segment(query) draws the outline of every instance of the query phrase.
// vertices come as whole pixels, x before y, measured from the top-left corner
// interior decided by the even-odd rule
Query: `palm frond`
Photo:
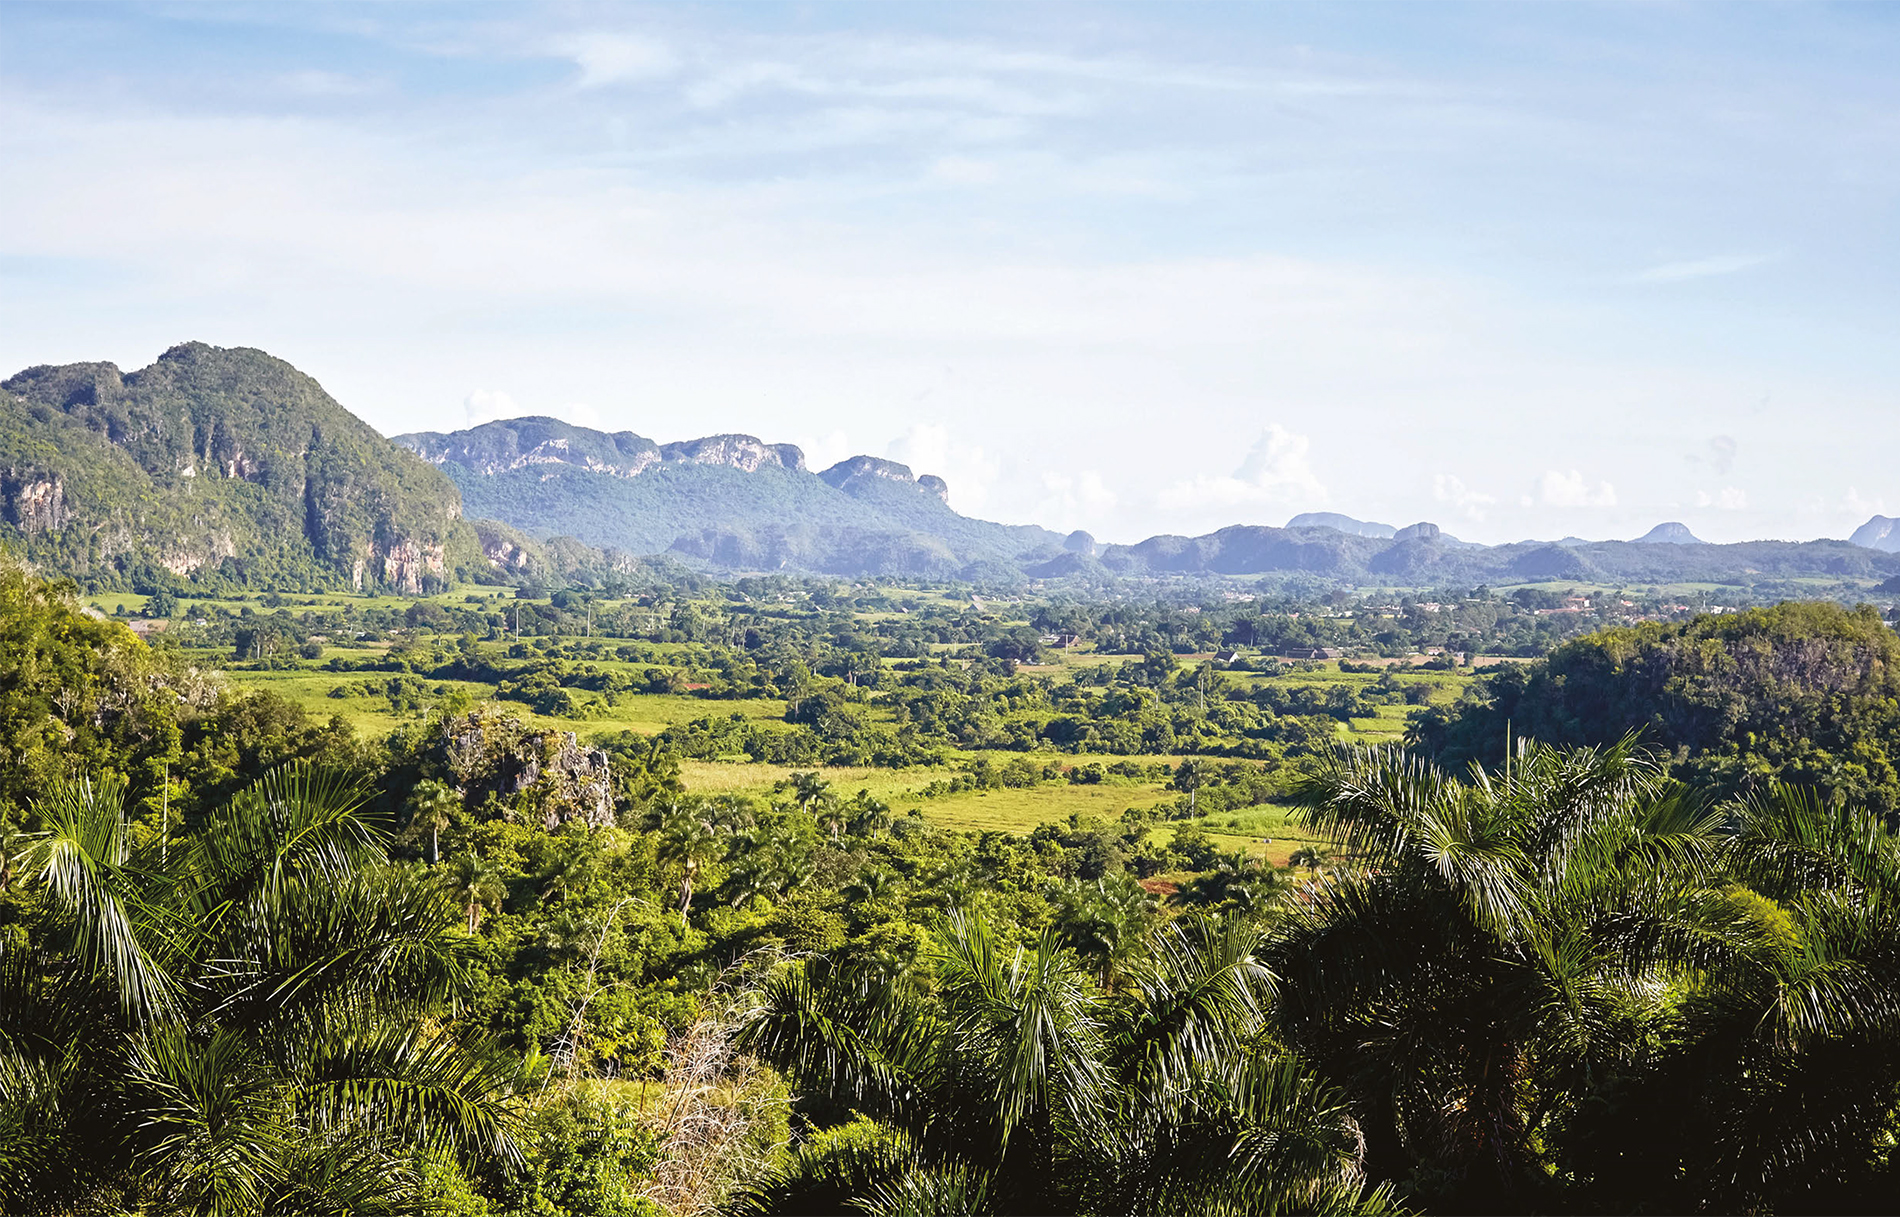
[[[517,1118],[507,1101],[518,1079],[518,1067],[496,1054],[425,1028],[373,1025],[362,1029],[330,1028],[315,1037],[296,1077],[294,1101],[301,1118],[320,1130],[372,1131],[382,1136],[427,1147],[445,1147],[512,1165],[522,1160],[516,1137]]]
[[[123,780],[109,776],[96,781],[82,779],[61,783],[34,805],[48,830],[31,848],[26,869],[31,879],[44,886],[67,926],[76,960],[83,969],[109,978],[116,988],[121,1012],[130,1020],[147,1022],[167,1016],[175,1008],[178,985],[162,961],[170,926],[164,910],[146,897],[136,877],[127,867]]]

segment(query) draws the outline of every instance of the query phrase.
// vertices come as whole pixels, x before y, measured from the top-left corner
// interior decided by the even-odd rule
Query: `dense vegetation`
[[[1890,815],[1900,810],[1900,641],[1873,610],[1812,603],[1790,603],[1728,615],[1615,629],[1566,643],[1537,664],[1510,669],[1485,682],[1483,694],[1454,709],[1429,712],[1414,725],[1414,740],[1443,763],[1457,768],[1474,759],[1497,765],[1511,731],[1553,743],[1604,745],[1632,732],[1674,759],[1676,772],[1687,782],[1725,796],[1777,779],[1797,781]]]
[[[413,602],[295,593],[147,600],[140,610],[176,614],[150,647],[57,587],[8,569],[0,590],[0,1211],[536,1214],[1422,1211],[1833,1211],[1884,1205],[1899,1107],[1900,843],[1889,823],[1893,634],[1874,614],[1810,605],[1614,628],[1560,645],[1548,660],[1473,673],[1455,653],[1559,641],[1626,608],[1472,590],[1425,599],[1302,597],[993,600],[893,584],[665,581],[656,570],[506,598],[466,590]],[[1047,814],[1015,831],[963,829],[941,809],[1009,795],[1049,808],[1087,790],[1112,794],[1106,814]],[[1373,660],[1427,649],[1453,653],[1397,668]]]
[[[109,363],[27,368],[0,386],[0,507],[22,552],[50,568],[102,587],[138,585],[147,591],[185,575],[202,575],[199,585],[300,589],[362,585],[422,590],[486,568],[473,530],[460,520],[460,498],[443,474],[390,444],[288,364],[254,350],[227,350],[194,343],[174,347],[148,368],[125,374]]]

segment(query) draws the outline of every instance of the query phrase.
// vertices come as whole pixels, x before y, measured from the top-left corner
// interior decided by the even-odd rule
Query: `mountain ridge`
[[[1127,545],[965,517],[951,508],[943,479],[863,453],[813,472],[799,447],[728,432],[662,444],[631,431],[603,432],[539,415],[387,439],[330,397],[315,380],[265,351],[185,342],[132,373],[105,362],[33,366],[0,383],[0,539],[43,567],[93,585],[343,586],[417,594],[460,580],[523,580],[584,571],[630,572],[647,554],[725,570],[793,570],[837,575],[998,580],[1304,575],[1350,583],[1409,585],[1556,580],[1631,582],[1734,581],[1821,576],[1891,581],[1900,577],[1900,521],[1877,515],[1846,541],[1703,543],[1679,523],[1663,523],[1636,541],[1524,541],[1491,547],[1458,540],[1428,521],[1397,529],[1330,512],[1295,516],[1285,528],[1240,523],[1198,536],[1159,534]]]
[[[629,431],[607,433],[545,417],[492,421],[459,431],[408,433],[391,439],[449,474],[474,513],[495,517],[539,536],[565,532],[588,544],[637,552],[663,552],[732,569],[802,569],[840,575],[900,574],[936,578],[1013,573],[1060,551],[1061,537],[1033,525],[1005,525],[964,517],[949,507],[946,482],[887,459],[858,454],[813,473],[796,445],[768,443],[754,436],[731,433],[661,444]]]

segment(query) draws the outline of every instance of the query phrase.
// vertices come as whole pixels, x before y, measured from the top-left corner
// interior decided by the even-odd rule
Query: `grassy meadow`
[[[1021,832],[1074,817],[1117,820],[1127,808],[1147,810],[1180,797],[1164,781],[1112,776],[1096,785],[1060,782],[923,797],[922,788],[949,775],[941,768],[888,769],[843,767],[822,769],[833,791],[844,798],[864,789],[902,815],[916,807],[928,821],[948,828]],[[335,657],[368,658],[388,649],[388,643],[357,642],[325,646],[319,656],[285,668],[231,662],[228,651],[199,650],[194,656],[238,686],[266,689],[322,719],[340,715],[363,737],[376,738],[424,720],[432,707],[449,697],[478,702],[495,697],[496,687],[482,682],[403,677],[410,690],[396,705],[384,694],[391,672],[325,672],[318,667]],[[585,719],[550,717],[511,701],[508,708],[537,729],[571,731],[584,738],[623,731],[649,735],[700,717],[738,715],[766,721],[783,718],[787,704],[777,699],[728,700],[641,691],[617,693],[608,705],[597,698]],[[1208,815],[1202,826],[1225,846],[1285,866],[1288,855],[1306,845],[1322,845],[1293,827],[1287,808],[1269,805]],[[794,768],[735,760],[684,760],[682,782],[692,792],[766,797]],[[1366,689],[1378,683],[1384,671],[1342,671],[1337,661],[1301,663],[1276,674],[1224,670],[1218,677],[1223,688],[1263,686]],[[1339,723],[1340,741],[1371,745],[1399,740],[1414,704],[1372,704],[1372,714]],[[1401,687],[1423,686],[1427,705],[1451,704],[1470,679],[1469,671],[1426,670],[1404,660],[1389,663]],[[1094,651],[1086,647],[1050,652],[1049,663],[1023,666],[1031,674],[1118,664],[1135,657]],[[414,600],[334,594],[285,596],[276,607],[400,607]],[[1179,757],[1118,757],[1051,753],[1028,758],[1068,766],[1129,760],[1173,765]],[[96,609],[108,615],[136,614],[143,606],[143,596],[113,593],[90,597]],[[459,588],[432,599],[454,604],[513,595],[500,589]],[[644,672],[654,664],[602,658],[586,661],[601,671]],[[1026,754],[992,751],[989,759],[1001,765]],[[1208,655],[1182,655],[1182,666],[1197,665]],[[866,717],[885,720],[889,711],[872,705]],[[487,641],[483,651],[505,650],[506,641]],[[674,644],[644,644],[664,655]],[[1164,822],[1152,830],[1166,837],[1174,830]],[[339,688],[366,691],[339,697]],[[250,596],[227,607],[257,603]]]

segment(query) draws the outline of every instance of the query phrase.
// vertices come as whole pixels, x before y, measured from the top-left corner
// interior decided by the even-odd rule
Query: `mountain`
[[[1854,532],[1850,538],[1850,544],[1886,552],[1900,552],[1900,519],[1876,515]]]
[[[1664,544],[1699,545],[1704,543],[1692,533],[1687,526],[1679,522],[1665,522],[1657,525],[1643,536],[1635,540],[1635,544]]]
[[[962,517],[947,504],[948,487],[941,479],[880,458],[857,455],[819,472],[809,471],[799,448],[734,433],[663,445],[630,432],[608,434],[543,416],[492,422],[448,434],[425,432],[394,437],[396,441],[453,478],[471,514],[492,516],[534,535],[567,534],[589,544],[639,553],[669,553],[732,569],[796,569],[845,575],[900,574],[926,578],[1012,574],[1062,553],[1062,536],[1034,526],[1006,526]]]
[[[1362,521],[1342,514],[1331,512],[1307,512],[1295,516],[1286,524],[1287,529],[1328,528],[1352,535],[1386,539],[1392,538],[1397,530],[1391,525]]]
[[[1241,524],[1197,537],[1158,535],[1129,546],[966,518],[950,508],[945,482],[889,460],[860,455],[813,472],[798,447],[731,433],[663,444],[628,431],[606,433],[547,418],[517,418],[458,431],[384,438],[330,397],[315,380],[262,351],[185,343],[133,373],[104,362],[30,368],[0,383],[0,545],[90,587],[323,589],[343,586],[417,594],[458,580],[561,580],[585,575],[686,575],[675,559],[719,569],[994,579],[1303,574],[1344,583],[1409,586],[1561,580],[1660,583],[1682,581],[1756,582],[1807,576],[1890,580],[1900,576],[1900,521],[1876,516],[1851,540],[1702,545],[1681,524],[1663,524],[1637,542],[1533,541],[1490,547],[1460,541],[1425,521],[1400,529],[1329,512],[1296,516],[1285,529]]]
[[[1097,558],[1105,571],[1122,576],[1302,573],[1354,583],[1413,585],[1527,582],[1557,580],[1662,583],[1684,581],[1748,581],[1806,576],[1882,578],[1900,574],[1900,554],[1888,554],[1838,541],[1754,542],[1726,545],[1663,545],[1613,541],[1521,542],[1491,547],[1456,541],[1428,525],[1413,526],[1389,539],[1363,536],[1329,528],[1281,529],[1243,524],[1196,537],[1156,536],[1136,544],[1103,546]]]
[[[32,367],[0,383],[0,533],[30,560],[74,578],[103,586],[146,585],[187,577],[200,581],[289,588],[343,585],[413,592],[444,584],[459,570],[484,565],[476,532],[462,517],[461,497],[448,477],[389,442],[330,398],[316,381],[262,351],[189,343],[169,349],[151,366],[127,374],[108,362]]]

